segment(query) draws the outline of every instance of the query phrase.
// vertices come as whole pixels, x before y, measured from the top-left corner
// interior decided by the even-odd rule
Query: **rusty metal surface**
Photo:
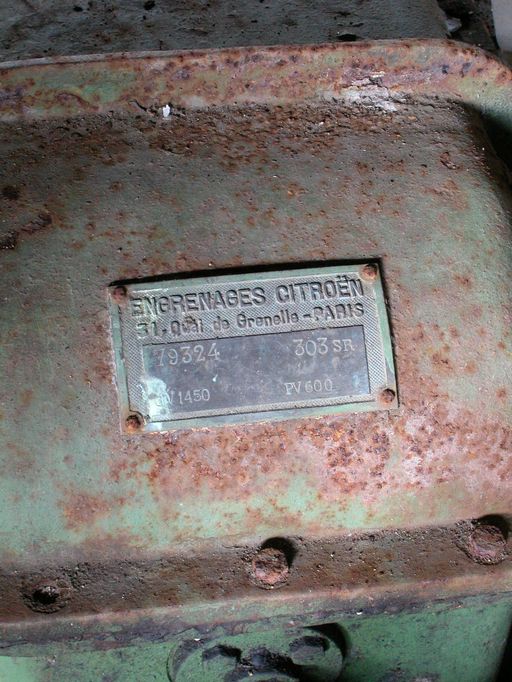
[[[400,529],[347,534],[341,537],[311,540],[291,536],[279,550],[272,544],[261,549],[249,541],[240,541],[232,546],[216,542],[202,542],[165,555],[136,558],[114,553],[107,560],[105,552],[92,552],[80,561],[65,561],[58,568],[49,564],[22,571],[4,564],[0,578],[3,599],[0,608],[2,648],[9,652],[28,643],[42,645],[48,640],[79,641],[87,648],[98,640],[97,626],[103,621],[105,634],[117,623],[111,646],[140,643],[131,624],[141,620],[157,628],[160,608],[165,607],[168,618],[175,617],[175,622],[168,630],[168,638],[184,629],[210,620],[227,622],[246,617],[282,616],[302,608],[305,616],[321,608],[331,613],[370,607],[375,610],[424,601],[484,593],[512,592],[510,540],[499,533],[482,547],[482,536],[492,534],[488,527],[470,522],[460,522],[447,527],[405,531]],[[14,624],[29,621],[34,625],[21,631]],[[134,612],[123,626],[120,613]],[[278,590],[269,602],[266,589]]]
[[[2,364],[11,389],[2,402],[5,525],[3,550],[25,560],[98,543],[105,539],[137,548],[164,550],[176,542],[240,534],[319,533],[334,528],[414,526],[510,510],[509,470],[510,432],[510,311],[506,282],[510,270],[509,199],[474,116],[458,108],[405,107],[400,115],[343,113],[337,106],[308,109],[244,110],[183,115],[171,125],[155,124],[152,118],[96,118],[29,126],[11,125],[4,128],[6,157],[4,186],[16,188],[18,199],[4,198],[4,242],[15,247],[2,250]],[[146,438],[123,436],[119,430],[105,286],[114,280],[245,264],[357,258],[362,252],[383,257],[403,408],[395,415],[369,415],[173,433]],[[33,516],[34,503],[46,512]]]
[[[441,38],[446,35],[444,18],[435,0],[373,0],[369,2],[346,0],[341,4],[338,0],[221,0],[116,0],[4,0],[0,6],[0,59],[12,59],[125,51],[212,48],[255,45],[310,43],[416,37]]]
[[[33,116],[47,117],[124,111],[162,115],[165,107],[185,107],[189,109],[250,104],[276,105],[311,100],[336,101],[393,111],[404,97],[434,97],[452,101],[460,101],[510,123],[509,103],[512,75],[510,68],[484,51],[455,42],[430,40],[378,41],[358,44],[232,49],[228,50],[75,57],[64,57],[53,60],[16,61],[4,64],[1,69],[0,116],[5,119]]]
[[[28,576],[38,590],[51,572],[60,589],[70,567],[88,563],[98,585],[71,606],[84,613],[103,608],[105,595],[112,594],[111,609],[125,608],[124,598],[98,579],[101,569],[129,560],[135,572],[171,555],[183,558],[192,547],[248,547],[274,536],[347,538],[351,532],[436,526],[510,511],[511,410],[510,187],[482,126],[480,110],[507,125],[512,80],[510,71],[481,52],[448,44],[393,44],[366,46],[356,53],[351,46],[235,51],[26,65],[2,69],[1,289],[0,362],[3,383],[0,407],[1,507],[1,559],[13,605],[2,617],[37,619],[33,630],[48,638],[46,619],[55,619],[54,637],[69,637],[72,631],[58,613],[34,613],[13,575]],[[401,401],[399,412],[362,414],[141,436],[120,433],[107,300],[107,285],[125,279],[258,266],[358,260],[381,258],[386,285]],[[496,566],[461,563],[459,574],[450,563],[412,563],[408,569],[390,552],[406,575],[403,593],[418,590],[417,581],[425,577],[425,593],[510,590],[508,560]],[[176,616],[188,595],[159,592],[172,582],[168,570],[155,575],[155,598],[144,589],[127,601],[134,610],[167,605]],[[310,566],[307,580],[268,608],[287,602],[296,613],[298,596],[311,589],[332,591],[333,573],[316,575]],[[207,580],[218,581],[212,563],[202,576],[189,575],[186,586],[192,596],[207,593]],[[235,581],[211,587],[217,600],[237,591]],[[346,598],[365,580],[355,569]],[[30,636],[12,624],[5,638]],[[202,617],[213,618],[216,607],[210,604]],[[262,596],[255,599],[254,611],[261,615]],[[117,627],[110,616],[101,625]],[[167,118],[160,109],[170,102]]]

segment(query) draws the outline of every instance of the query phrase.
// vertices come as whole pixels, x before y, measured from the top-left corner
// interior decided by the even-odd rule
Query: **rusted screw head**
[[[138,414],[131,414],[126,418],[125,423],[125,428],[128,433],[136,433],[140,431],[144,423],[142,417]]]
[[[70,597],[71,589],[69,584],[63,580],[57,580],[55,581],[44,581],[30,587],[25,591],[24,598],[26,603],[31,610],[42,613],[52,613],[61,609],[66,605]]]
[[[385,388],[380,392],[379,397],[380,402],[384,404],[391,404],[395,401],[396,397],[396,395],[395,391],[389,388]]]
[[[48,604],[56,602],[60,595],[61,590],[57,585],[53,584],[46,585],[42,585],[35,589],[33,595],[37,600],[43,604]]]
[[[111,291],[111,297],[114,302],[118,305],[122,305],[126,304],[127,300],[127,289],[123,286],[115,286]]]
[[[289,574],[289,564],[285,553],[280,549],[268,547],[260,550],[252,560],[250,574],[252,582],[256,585],[265,589],[272,589],[280,586],[284,584],[288,578]]]
[[[499,563],[505,559],[507,552],[506,539],[501,529],[494,525],[482,524],[477,524],[470,534],[467,545],[467,553],[475,562],[490,565]]]
[[[372,281],[376,279],[378,275],[378,269],[377,265],[369,263],[363,266],[361,270],[361,274],[364,279]]]

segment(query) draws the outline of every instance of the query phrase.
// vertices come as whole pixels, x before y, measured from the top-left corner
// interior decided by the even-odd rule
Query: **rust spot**
[[[507,590],[508,571],[494,571],[477,562],[461,561],[461,537],[468,538],[473,528],[471,522],[461,522],[450,527],[424,528],[408,531],[397,529],[359,533],[342,533],[326,538],[309,539],[293,537],[296,560],[287,562],[288,567],[296,565],[296,570],[289,570],[284,583],[279,582],[282,572],[286,573],[286,564],[280,555],[266,555],[256,569],[261,578],[275,585],[253,581],[253,560],[263,552],[250,543],[200,543],[193,552],[164,553],[156,557],[134,551],[132,535],[129,544],[120,541],[122,534],[100,536],[82,546],[78,555],[66,557],[64,564],[53,568],[41,568],[33,575],[11,563],[0,574],[0,589],[4,598],[0,602],[0,615],[3,621],[26,620],[34,617],[27,608],[36,591],[37,602],[54,602],[66,591],[70,597],[69,610],[76,614],[97,613],[99,604],[103,611],[117,612],[141,608],[210,602],[225,602],[227,594],[233,602],[248,596],[248,580],[257,588],[281,587],[290,595],[310,592],[331,593],[339,606],[339,597],[360,600],[360,588],[368,586],[370,601],[384,586],[387,593],[423,600],[425,586],[435,599],[445,589],[459,597],[462,579],[468,589],[484,594]],[[147,550],[147,537],[138,538],[141,547]]]
[[[33,390],[31,389],[23,389],[20,394],[20,403],[19,403],[21,408],[27,408],[30,404],[32,402],[33,396]]]
[[[465,289],[471,289],[473,285],[472,279],[470,275],[466,274],[459,273],[455,273],[454,278],[457,284],[461,287]]]
[[[246,83],[252,84],[249,90],[254,101],[268,101],[269,95],[277,99],[309,99],[328,89],[339,92],[356,80],[377,72],[384,72],[379,81],[394,92],[424,95],[448,94],[460,98],[460,79],[470,74],[479,81],[507,88],[512,78],[510,70],[497,60],[474,48],[454,49],[449,42],[402,41],[388,44],[363,42],[357,44],[325,45],[259,48],[229,48],[213,54],[209,51],[192,51],[188,54],[147,58],[129,59],[121,57],[96,62],[96,74],[94,78],[78,64],[74,67],[57,63],[26,67],[13,77],[11,70],[4,70],[2,76],[5,82],[2,103],[6,115],[21,116],[20,112],[31,112],[40,98],[36,83],[41,77],[38,72],[44,70],[53,74],[66,69],[66,87],[45,92],[41,106],[50,111],[58,107],[59,113],[63,110],[70,114],[99,111],[112,111],[137,101],[143,109],[154,109],[156,94],[164,92],[177,105],[184,105],[190,96],[200,92],[207,106],[230,104],[242,93],[247,93]],[[75,94],[85,92],[84,79],[90,90],[96,79],[104,80],[103,73],[106,69],[128,74],[125,87],[117,90],[114,97],[100,98],[98,94],[81,97]],[[219,69],[223,76],[212,82],[210,72]],[[304,62],[299,79],[295,64]],[[425,49],[425,45],[435,45],[435,49]]]
[[[167,247],[162,237],[167,225],[152,226],[126,211],[113,210],[110,225],[91,207],[81,217],[86,250],[93,239],[94,253],[108,255],[85,272],[92,282],[112,282],[127,278],[206,268],[210,258],[220,266],[300,259],[383,253],[386,264],[402,406],[400,414],[348,415],[336,418],[309,419],[270,425],[252,425],[129,438],[119,436],[114,390],[108,392],[111,402],[96,401],[94,391],[89,392],[93,428],[106,447],[104,467],[123,490],[142,490],[156,522],[175,521],[166,526],[173,541],[180,531],[184,540],[204,537],[203,533],[236,534],[241,529],[260,534],[289,531],[286,524],[304,534],[341,526],[347,506],[357,504],[363,511],[366,524],[379,506],[389,511],[374,520],[378,523],[417,523],[419,518],[440,518],[439,509],[471,517],[494,496],[504,508],[507,492],[499,478],[510,476],[510,431],[502,402],[489,400],[480,412],[471,401],[448,391],[459,381],[457,371],[486,371],[486,357],[474,361],[464,311],[475,316],[471,301],[463,303],[464,292],[453,286],[426,291],[425,280],[415,289],[413,273],[400,272],[402,245],[391,245],[387,237],[399,234],[380,218],[397,209],[401,219],[392,223],[419,230],[414,220],[409,222],[406,202],[396,206],[397,192],[386,197],[380,172],[357,167],[338,172],[339,142],[350,125],[370,143],[373,132],[394,134],[387,116],[347,116],[335,106],[293,107],[270,113],[262,109],[194,112],[176,118],[166,130],[156,122],[144,136],[152,154],[165,158],[162,148],[191,156],[192,165],[218,157],[244,172],[224,178],[239,194],[226,199],[211,196],[204,198],[204,215],[213,215],[205,229],[189,217],[175,233],[168,229],[176,244]],[[109,330],[93,331],[89,315],[86,330],[80,337],[87,357],[78,361],[94,382],[111,377],[111,367],[98,365],[94,358],[109,357]],[[309,158],[325,158],[327,171],[321,182],[312,177],[305,194],[291,184],[293,173],[271,160],[294,159],[299,146]],[[419,297],[435,294],[439,311],[457,307],[448,321],[458,326],[440,341],[441,330],[424,317],[424,326],[417,323],[425,311]],[[284,215],[277,203],[259,201],[254,186],[254,165],[268,173],[263,179],[280,185],[274,193],[282,198],[291,186],[293,200],[285,203],[290,215]],[[102,155],[105,136],[100,117],[92,117],[89,130],[71,149],[80,159],[89,153]],[[302,481],[322,501],[301,511],[289,491],[293,481]],[[340,215],[339,202],[355,184],[362,200],[361,216]],[[439,182],[435,173],[457,179],[457,173],[448,173],[438,160],[440,151],[435,151],[425,185]],[[84,509],[81,531],[94,545],[97,528],[87,529],[88,520],[99,518],[99,507],[89,515]],[[196,503],[215,510],[215,526],[189,512]],[[245,217],[258,227],[250,236],[229,226]],[[458,263],[439,252],[443,272],[455,272]],[[407,165],[390,161],[385,188],[395,165],[395,180]],[[489,325],[489,309],[482,306],[478,323]],[[189,216],[178,197],[173,213]],[[68,256],[87,264],[87,255],[68,252]],[[309,191],[312,200],[292,215]],[[110,116],[108,122],[119,129],[125,122]],[[430,361],[437,350],[435,360],[445,371],[435,371]],[[413,238],[432,239],[432,235],[417,231]],[[458,497],[449,492],[457,485],[465,487]],[[418,503],[416,508],[407,507],[409,494]],[[115,201],[107,185],[99,190]],[[260,248],[266,238],[270,239],[271,249]],[[481,478],[484,495],[475,494]],[[29,313],[34,302],[24,297]],[[51,203],[51,216],[61,215]],[[61,450],[66,437],[57,436]],[[225,242],[226,253],[215,246]],[[496,342],[490,331],[489,347]],[[451,337],[458,341],[442,346]]]
[[[452,364],[450,359],[447,353],[447,348],[445,345],[442,350],[434,352],[432,355],[432,360],[435,365],[439,368],[443,370],[452,370]]]
[[[99,357],[95,354],[89,363],[90,367],[83,372],[83,378],[86,384],[97,386],[100,383],[113,381],[114,373],[113,368],[108,357]]]
[[[31,450],[20,447],[18,444],[7,442],[5,446],[10,454],[6,459],[4,465],[4,474],[12,477],[24,479],[33,478],[37,470],[37,454]]]
[[[451,170],[457,170],[461,167],[454,163],[451,159],[451,157],[450,152],[446,151],[440,156],[441,163]]]
[[[10,250],[15,249],[18,244],[20,237],[27,235],[32,235],[39,232],[47,230],[53,226],[53,220],[51,215],[48,211],[43,210],[32,220],[23,226],[0,237],[0,249],[5,250]]]
[[[20,193],[19,189],[11,185],[5,185],[2,189],[2,196],[8,200],[15,201],[19,199]]]
[[[20,231],[25,234],[30,235],[47,229],[51,227],[53,223],[53,219],[51,215],[47,210],[43,210],[31,221],[24,226]]]
[[[466,364],[464,369],[466,374],[472,375],[476,374],[478,370],[478,366],[476,362],[473,360],[469,360]]]
[[[26,606],[33,611],[40,613],[54,613],[66,606],[70,599],[72,590],[68,581],[61,578],[53,580],[44,580],[33,585],[26,586],[23,594],[23,598]]]
[[[17,233],[11,231],[6,234],[0,237],[0,250],[12,250],[16,248],[17,242]]]

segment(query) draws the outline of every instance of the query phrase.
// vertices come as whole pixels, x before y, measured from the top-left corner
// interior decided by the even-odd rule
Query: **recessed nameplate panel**
[[[109,289],[122,418],[129,431],[158,431],[214,424],[288,418],[299,416],[396,407],[396,389],[390,338],[378,266],[369,264],[272,272],[116,285]]]

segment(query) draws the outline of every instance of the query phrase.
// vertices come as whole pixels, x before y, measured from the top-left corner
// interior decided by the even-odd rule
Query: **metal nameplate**
[[[115,285],[110,288],[110,303],[122,417],[126,431],[161,431],[178,428],[244,421],[253,421],[373,409],[389,409],[397,406],[394,368],[389,329],[378,264],[372,264],[317,268]]]

